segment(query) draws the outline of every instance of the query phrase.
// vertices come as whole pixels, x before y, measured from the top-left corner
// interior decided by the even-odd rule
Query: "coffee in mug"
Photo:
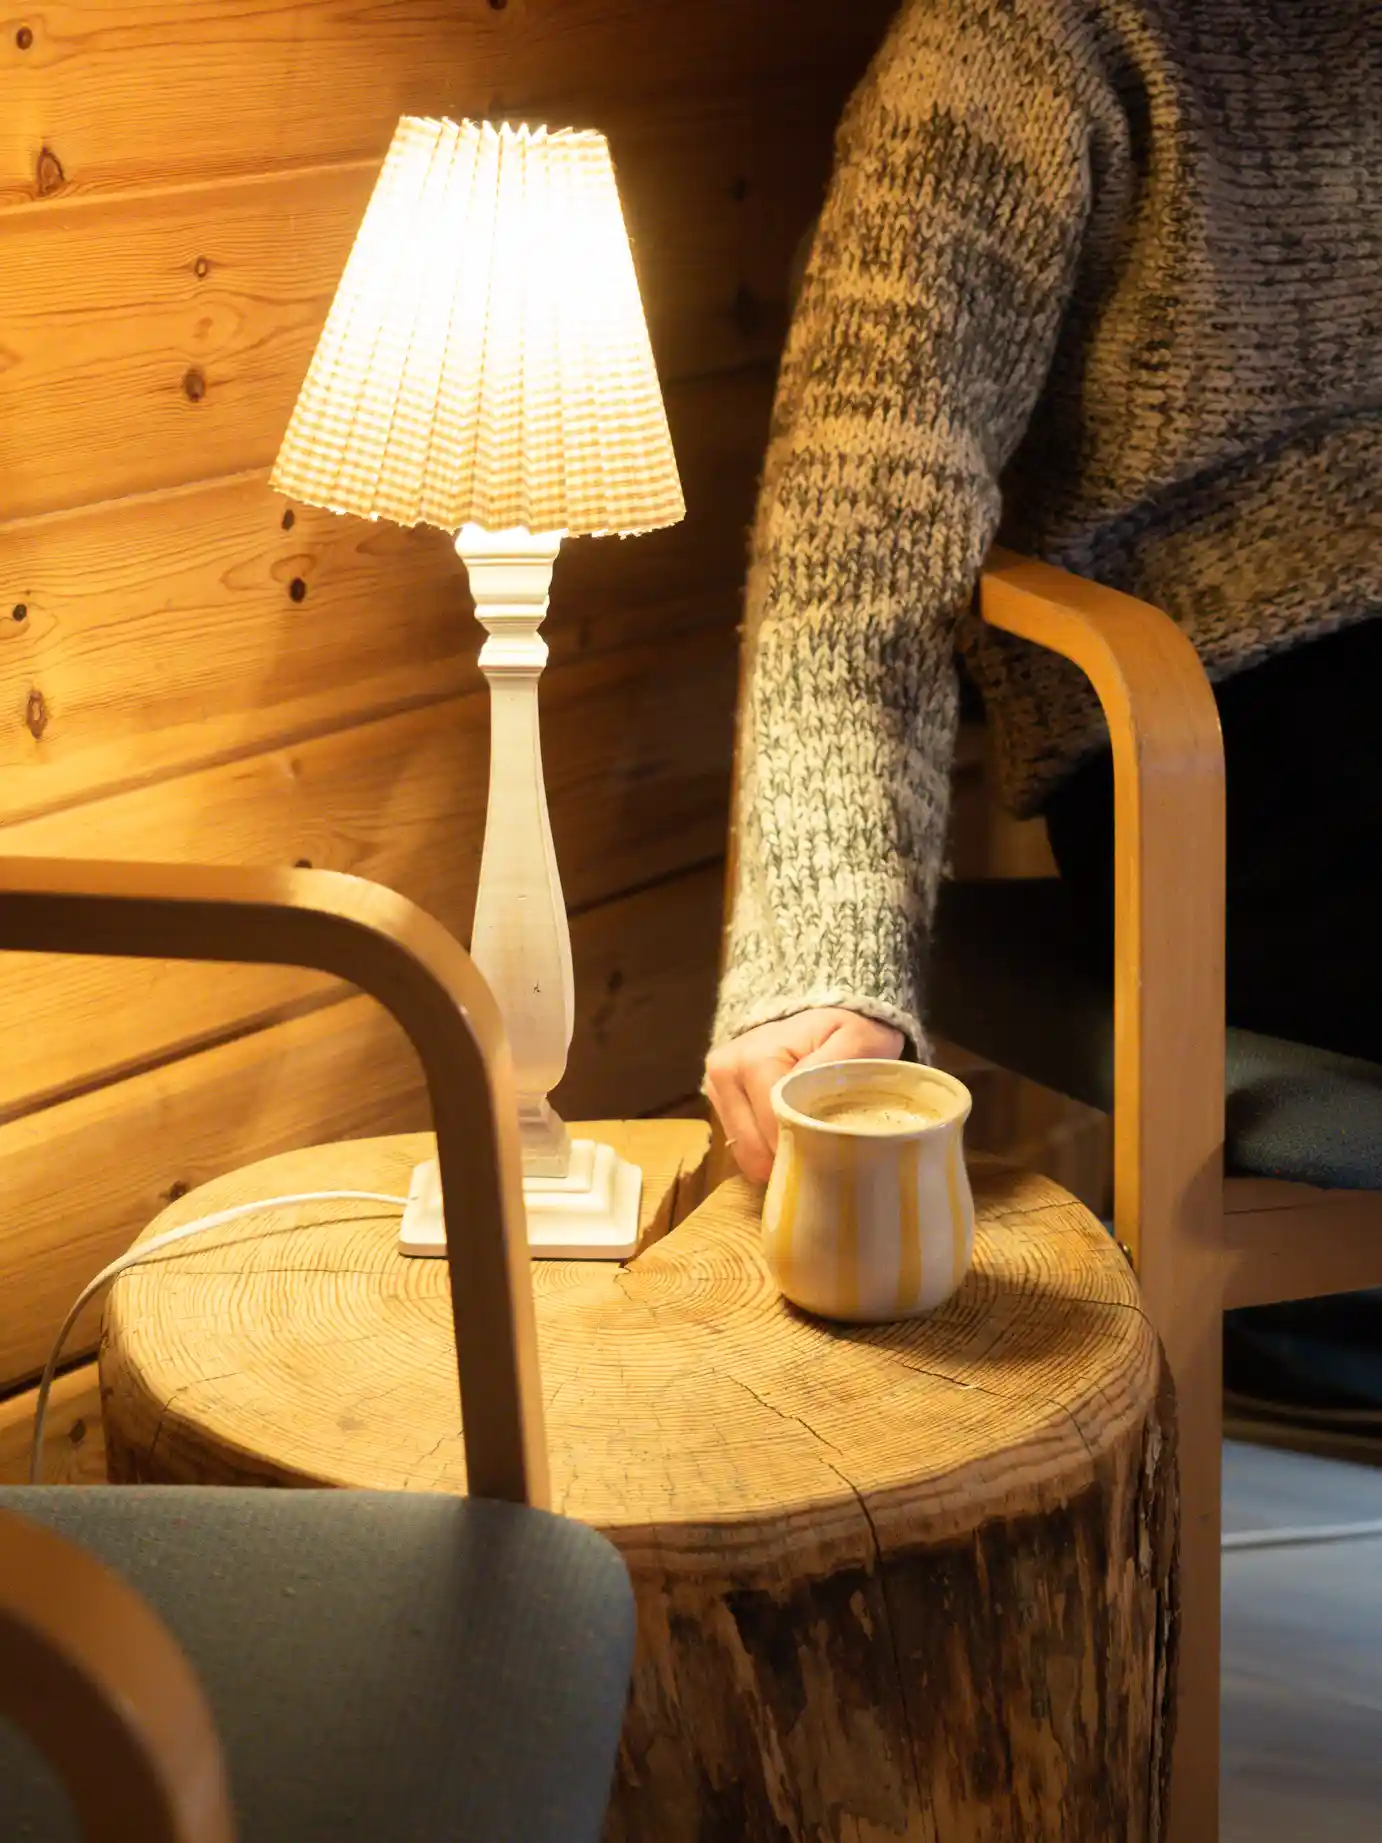
[[[969,1267],[973,1244],[973,1202],[963,1155],[962,1132],[973,1102],[965,1086],[942,1071],[897,1061],[844,1061],[794,1072],[777,1084],[771,1099],[779,1125],[778,1149],[764,1204],[764,1245],[769,1269],[784,1297],[820,1316],[854,1322],[875,1322],[913,1317],[934,1310],[957,1289]]]

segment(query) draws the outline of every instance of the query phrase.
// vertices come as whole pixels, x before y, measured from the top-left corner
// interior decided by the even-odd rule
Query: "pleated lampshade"
[[[270,484],[288,496],[337,511],[457,531],[464,525],[580,535],[647,531],[679,521],[684,505],[608,148],[600,134],[404,117],[398,125],[277,459]]]

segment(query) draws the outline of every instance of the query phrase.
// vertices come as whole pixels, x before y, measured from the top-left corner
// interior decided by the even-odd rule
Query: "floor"
[[[1222,1843],[1376,1843],[1382,1836],[1382,1536],[1316,1545],[1229,1552],[1224,1555],[1224,1770]],[[1382,1470],[1231,1443],[1225,1446],[1225,1531],[1302,1529],[1382,1519]]]

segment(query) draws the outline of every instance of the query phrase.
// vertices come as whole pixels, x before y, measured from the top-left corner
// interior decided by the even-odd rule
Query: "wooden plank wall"
[[[685,525],[647,540],[573,544],[557,566],[544,737],[556,839],[573,916],[580,1013],[564,1111],[615,1115],[673,1107],[695,1088],[713,987],[742,555],[782,331],[790,254],[817,207],[841,102],[881,34],[892,0],[181,0],[177,0],[50,0],[4,25],[0,56],[0,851],[323,866],[381,878],[468,935],[484,809],[487,708],[465,588],[445,537],[335,519],[275,499],[265,478],[396,116],[407,111],[601,126],[611,138],[689,503]],[[400,1038],[369,1004],[326,982],[294,974],[11,957],[0,966],[0,1392],[18,1390],[43,1362],[55,1323],[83,1281],[182,1186],[286,1146],[421,1123],[420,1086]]]

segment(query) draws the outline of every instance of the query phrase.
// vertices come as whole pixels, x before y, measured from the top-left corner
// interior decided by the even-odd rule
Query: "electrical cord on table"
[[[43,1436],[51,1392],[64,1345],[80,1313],[96,1293],[132,1267],[172,1245],[210,1229],[224,1226],[245,1216],[282,1207],[316,1202],[367,1201],[406,1207],[408,1198],[388,1194],[353,1190],[332,1190],[279,1196],[230,1207],[163,1232],[145,1242],[141,1242],[104,1268],[81,1292],[60,1327],[37,1391],[29,1469],[31,1485],[42,1484]]]
[[[348,1190],[290,1194],[235,1206],[173,1228],[137,1245],[101,1271],[82,1291],[61,1325],[37,1391],[30,1461],[30,1483],[42,1484],[43,1437],[51,1391],[63,1347],[78,1316],[93,1296],[125,1271],[166,1248],[192,1236],[259,1212],[312,1202],[363,1201],[406,1207],[408,1199],[390,1194]],[[1353,1540],[1382,1537],[1382,1519],[1343,1524],[1228,1532],[1221,1537],[1221,1551],[1227,1553],[1280,1548],[1299,1548]]]

